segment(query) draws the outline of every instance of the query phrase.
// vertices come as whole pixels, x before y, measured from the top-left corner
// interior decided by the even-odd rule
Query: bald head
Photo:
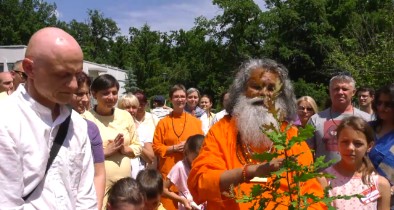
[[[59,28],[48,27],[42,29],[38,31],[30,38],[26,52],[25,57],[27,58],[36,60],[37,59],[41,60],[43,59],[61,57],[65,53],[69,52],[76,53],[81,56],[83,56],[82,51],[79,45],[75,39],[71,35]]]
[[[8,92],[13,90],[13,78],[10,72],[0,72],[0,92],[4,92],[6,91]]]
[[[77,88],[76,74],[82,71],[83,63],[83,53],[78,43],[71,35],[59,28],[48,27],[38,31],[30,38],[23,63],[23,69],[28,76],[27,89],[28,93],[36,100],[46,106],[53,107],[57,104],[65,104],[69,102]]]

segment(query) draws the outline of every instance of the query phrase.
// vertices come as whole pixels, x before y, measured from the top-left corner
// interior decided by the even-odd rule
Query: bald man
[[[77,88],[76,74],[82,71],[83,61],[83,54],[81,48],[73,37],[61,29],[55,28],[44,28],[34,33],[28,44],[22,65],[28,77],[26,87],[21,86],[10,96],[0,103],[0,161],[0,207],[8,209],[97,209],[97,202],[93,184],[94,172],[90,143],[87,134],[87,123],[75,112],[70,110],[67,106]],[[53,150],[54,140],[59,130],[60,125],[66,125],[64,130],[66,134],[63,142],[52,163],[46,172],[47,163]]]
[[[5,92],[9,94],[12,92],[13,88],[13,78],[10,72],[0,72],[0,93]]]

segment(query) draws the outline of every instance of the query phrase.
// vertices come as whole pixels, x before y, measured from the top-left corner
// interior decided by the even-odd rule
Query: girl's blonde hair
[[[124,95],[118,100],[118,108],[121,109],[125,109],[131,106],[134,106],[139,107],[139,101],[137,97],[131,93],[128,93]]]
[[[307,101],[311,106],[314,112],[315,113],[313,114],[318,113],[318,109],[317,105],[315,101],[312,97],[308,96],[304,96],[300,97],[298,100],[297,98],[297,103],[296,101],[297,106],[303,101]]]
[[[375,135],[373,130],[371,126],[363,119],[359,117],[355,116],[351,116],[342,120],[340,124],[337,128],[337,138],[339,137],[341,132],[344,128],[349,127],[357,131],[361,132],[366,136],[367,144],[367,145],[371,147],[375,140]],[[367,152],[366,152],[362,159],[364,166],[365,167],[362,167],[360,171],[362,174],[362,182],[367,185],[372,184],[374,183],[370,180],[370,176],[375,170],[373,165],[368,156]]]

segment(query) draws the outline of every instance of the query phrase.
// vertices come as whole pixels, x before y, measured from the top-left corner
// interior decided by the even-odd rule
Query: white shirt
[[[205,136],[208,132],[212,124],[213,119],[215,118],[215,114],[212,114],[212,116],[208,116],[208,113],[207,112],[203,112],[205,113],[199,118],[202,122],[202,129],[204,133]]]
[[[86,121],[76,112],[72,111],[68,132],[63,144],[45,177],[45,171],[51,147],[60,125],[70,113],[70,109],[65,106],[60,106],[60,114],[54,122],[52,119],[51,110],[32,99],[26,91],[23,85],[20,85],[16,92],[0,103],[0,158],[1,162],[0,167],[0,203],[1,209],[97,209],[96,195],[93,184],[94,168],[90,143],[88,137]],[[34,192],[26,202],[22,198],[30,193],[35,188]]]
[[[143,121],[139,122],[134,117],[134,121],[137,126],[137,130],[139,138],[139,139],[144,147],[144,143],[152,143],[154,135],[155,129],[160,119],[155,115],[145,111],[145,115]],[[139,172],[140,171],[145,169],[145,161],[140,157],[135,158],[131,159],[131,165],[132,169],[131,174],[132,178],[136,178]]]
[[[142,144],[147,143],[152,143],[155,130],[156,127],[160,119],[155,115],[148,112],[145,112],[145,115],[143,121],[140,122],[136,120],[134,121],[137,126],[137,130],[139,138]]]
[[[210,127],[214,126],[212,125],[214,124],[224,117],[224,116],[229,114],[227,112],[225,109],[215,114],[214,118],[212,119]]]
[[[164,107],[157,107],[153,109],[151,109],[151,113],[155,115],[160,119],[164,118],[165,116],[170,115],[168,114],[172,111],[171,110],[163,108]]]

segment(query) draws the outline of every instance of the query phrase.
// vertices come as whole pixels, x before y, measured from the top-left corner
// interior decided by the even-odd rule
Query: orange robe
[[[199,134],[203,134],[202,127],[202,122],[197,118],[183,111],[182,115],[175,116],[171,113],[164,118],[159,121],[157,126],[155,130],[153,142],[153,149],[155,153],[159,160],[158,169],[161,173],[165,180],[173,165],[184,158],[183,153],[179,152],[168,154],[166,155],[167,147],[178,144],[181,142],[186,141],[188,137],[194,135]],[[167,198],[162,197],[161,201],[167,210],[177,209],[177,203]],[[179,137],[178,139],[177,134]]]
[[[234,199],[223,196],[220,190],[220,176],[224,171],[239,168],[243,168],[243,166],[237,157],[236,151],[237,137],[237,128],[235,119],[229,116],[225,116],[222,120],[217,123],[211,128],[206,137],[202,148],[198,157],[193,162],[192,168],[188,178],[188,187],[196,203],[208,202],[208,209],[216,210],[225,209],[227,210],[248,209],[252,206],[252,203],[236,203]],[[301,145],[292,146],[291,153],[296,154],[304,153],[298,157],[298,162],[303,165],[310,164],[313,160],[312,155],[307,145],[304,141]],[[323,196],[323,190],[317,179],[313,179],[306,182],[301,188],[301,194],[308,193]],[[251,188],[254,184],[250,183],[242,183],[239,187],[248,195]],[[289,209],[282,205],[274,207],[275,203],[271,202],[266,209]],[[285,179],[280,180],[280,190],[287,191],[287,184]],[[288,139],[297,134],[297,129],[294,127],[288,131]],[[310,207],[309,209],[327,209],[324,205],[319,203]],[[285,197],[281,201],[288,202],[289,199]],[[272,181],[268,178],[268,182]]]

